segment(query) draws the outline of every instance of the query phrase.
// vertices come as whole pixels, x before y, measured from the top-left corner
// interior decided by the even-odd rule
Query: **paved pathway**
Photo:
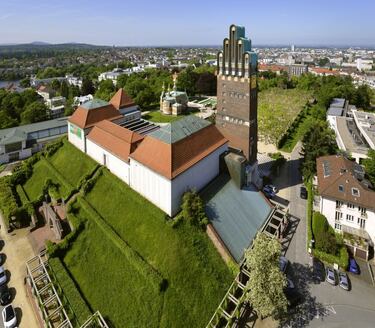
[[[39,327],[35,319],[34,313],[31,306],[30,301],[27,296],[24,281],[26,270],[26,261],[34,256],[34,252],[29,242],[28,236],[29,232],[28,229],[21,229],[9,234],[5,231],[2,218],[0,218],[1,225],[1,229],[0,233],[2,246],[1,251],[6,257],[4,265],[6,271],[8,275],[8,286],[15,295],[12,303],[16,311],[19,322],[19,328],[37,328]],[[0,327],[3,327],[1,322]]]

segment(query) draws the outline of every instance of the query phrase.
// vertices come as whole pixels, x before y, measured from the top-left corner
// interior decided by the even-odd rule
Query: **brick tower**
[[[257,168],[257,54],[251,50],[251,40],[245,37],[245,28],[235,25],[231,25],[229,29],[229,38],[225,38],[223,42],[223,50],[218,53],[217,60],[217,106],[216,125],[222,133],[229,141],[229,145],[234,151],[243,155],[247,161],[246,174],[248,183],[254,183],[259,186],[259,176]]]

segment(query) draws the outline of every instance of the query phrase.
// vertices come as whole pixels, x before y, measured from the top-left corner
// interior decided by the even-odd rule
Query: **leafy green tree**
[[[61,96],[62,96],[66,98],[70,97],[69,96],[69,88],[68,84],[64,79],[61,83],[60,88],[60,92]]]
[[[216,76],[212,73],[208,72],[204,72],[200,74],[199,73],[195,86],[197,94],[212,95],[216,94],[216,90],[217,82]]]
[[[51,84],[51,88],[55,91],[60,91],[61,86],[61,82],[58,80],[56,79],[52,81]]]
[[[194,71],[193,67],[189,66],[179,74],[177,84],[178,89],[181,90],[186,90],[187,94],[191,96],[196,94],[196,82],[198,78],[198,74]]]
[[[318,65],[321,67],[323,67],[329,64],[330,62],[329,58],[325,57],[320,59],[319,58]]]
[[[303,147],[302,148],[303,161],[302,164],[302,173],[305,178],[309,178],[313,176],[316,172],[316,158],[326,155],[335,154],[337,150],[337,146],[334,132],[330,129],[325,121],[314,121],[307,131],[302,140]]]
[[[25,110],[21,113],[21,123],[24,124],[28,124],[43,121],[48,119],[48,110],[46,106],[42,103],[38,101],[37,101],[28,105]]]
[[[30,87],[30,78],[28,77],[23,78],[20,82],[20,86],[24,88],[26,88]]]
[[[363,161],[364,167],[365,165],[365,170],[368,177],[372,184],[375,186],[375,150],[372,150],[372,149],[368,151],[368,158]]]
[[[108,101],[113,95],[116,90],[112,80],[104,80],[100,82],[99,85],[98,89],[95,94],[95,97],[101,99]]]
[[[18,121],[15,119],[9,116],[4,110],[0,110],[0,129],[3,129],[13,127],[18,125]]]
[[[281,255],[281,246],[278,240],[269,237],[262,233],[258,233],[253,243],[253,247],[245,252],[245,260],[250,272],[250,277],[246,287],[246,297],[257,312],[259,316],[264,317],[272,316],[277,318],[286,313],[288,305],[288,301],[284,293],[284,289],[287,284],[286,277],[279,267],[279,259]]]
[[[204,208],[204,204],[200,196],[194,191],[189,191],[184,194],[182,198],[182,206],[181,204],[182,214],[183,218],[193,225],[198,226],[205,226],[208,222],[205,212]]]
[[[371,89],[366,85],[362,85],[358,87],[356,91],[356,98],[355,105],[358,107],[363,109],[367,109],[371,107],[370,105],[371,101]]]
[[[95,93],[95,88],[93,84],[91,79],[88,79],[84,78],[82,82],[81,93],[83,95],[93,94],[92,95]]]

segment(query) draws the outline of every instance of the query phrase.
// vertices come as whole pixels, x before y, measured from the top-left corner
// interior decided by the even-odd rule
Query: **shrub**
[[[16,214],[16,212],[18,208],[17,199],[13,191],[12,184],[10,177],[4,177],[0,179],[0,209],[3,215],[5,221],[5,225],[9,228],[9,222],[11,217]]]
[[[326,253],[322,251],[315,249],[314,252],[314,256],[315,256],[321,260],[330,264],[338,264],[340,268],[346,270],[347,266],[348,266],[349,256],[347,249],[345,245],[344,245],[340,247],[339,254],[338,256]]]
[[[318,249],[330,254],[336,255],[339,246],[336,239],[335,235],[330,232],[331,231],[325,230],[315,236],[316,240],[316,246]]]
[[[314,212],[313,214],[313,218],[312,222],[313,232],[315,239],[317,239],[319,235],[323,233],[328,231],[329,227],[329,225],[325,216],[318,212]]]
[[[181,207],[182,211],[182,216],[191,224],[197,226],[205,226],[209,223],[205,213],[203,200],[201,198],[195,191],[189,191],[184,194],[182,198],[182,203]]]
[[[44,148],[43,153],[47,158],[50,157],[57,152],[58,149],[63,146],[63,138],[60,139],[54,142],[47,144]]]

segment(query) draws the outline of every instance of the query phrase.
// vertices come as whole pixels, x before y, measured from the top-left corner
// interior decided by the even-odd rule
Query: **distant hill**
[[[33,42],[25,44],[0,44],[0,55],[5,55],[28,52],[32,53],[41,52],[59,51],[72,50],[81,50],[100,49],[111,48],[108,46],[101,46],[82,43],[73,43],[51,44],[46,42],[38,41]]]

